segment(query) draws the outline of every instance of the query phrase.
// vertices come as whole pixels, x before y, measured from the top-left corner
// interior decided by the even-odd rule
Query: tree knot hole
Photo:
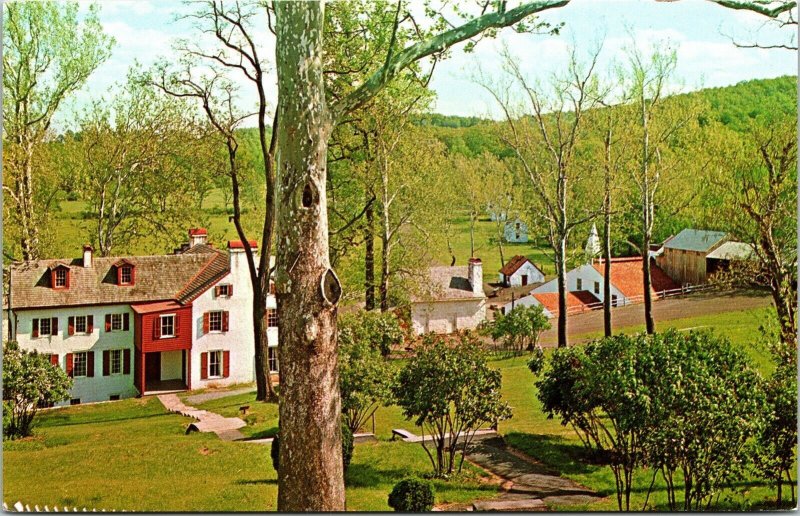
[[[321,287],[321,293],[324,300],[331,305],[336,305],[340,299],[342,291],[340,282],[335,272],[331,269],[327,269],[323,275],[320,287]]]
[[[307,209],[312,207],[316,203],[316,199],[315,190],[311,182],[307,182],[303,190],[301,200],[303,208]]]

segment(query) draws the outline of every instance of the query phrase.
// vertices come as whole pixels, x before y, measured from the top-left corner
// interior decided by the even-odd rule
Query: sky
[[[677,67],[672,91],[683,91],[734,84],[744,80],[797,74],[797,54],[788,50],[737,48],[730,40],[751,41],[757,36],[762,41],[786,41],[797,27],[780,30],[765,22],[765,18],[754,13],[727,9],[703,0],[682,0],[675,2],[656,2],[652,0],[572,0],[568,6],[543,12],[540,18],[554,24],[565,23],[561,35],[518,34],[506,29],[495,39],[481,41],[472,53],[464,53],[460,44],[436,69],[430,85],[437,95],[433,111],[450,115],[499,117],[499,109],[485,90],[474,81],[478,71],[488,77],[500,77],[502,70],[499,52],[505,45],[519,61],[521,67],[532,82],[543,82],[564,68],[571,48],[581,57],[587,57],[593,48],[602,43],[598,69],[601,74],[608,72],[622,59],[625,48],[634,45],[644,49],[669,45],[677,50]],[[160,58],[174,59],[172,44],[179,38],[199,38],[187,20],[175,20],[176,15],[187,10],[178,0],[100,0],[101,10],[100,18],[106,32],[117,40],[111,57],[97,69],[70,105],[58,115],[60,124],[69,124],[73,112],[100,95],[107,95],[125,76],[130,66],[147,67]],[[264,27],[256,32],[264,56],[274,56],[274,40]],[[267,76],[270,103],[275,104],[274,69]],[[252,100],[243,94],[240,103],[243,109],[252,107]]]

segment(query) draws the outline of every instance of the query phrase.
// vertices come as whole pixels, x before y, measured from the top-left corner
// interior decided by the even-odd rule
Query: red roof
[[[644,292],[642,262],[642,257],[629,257],[625,258],[611,258],[611,284],[625,296],[629,298],[643,296]],[[675,289],[680,287],[655,264],[651,264],[651,289],[652,293]],[[599,273],[604,274],[604,265],[601,261],[592,265]]]
[[[600,302],[590,291],[575,291],[567,293],[567,310],[573,310],[577,307],[582,307],[588,310],[592,309],[589,305]],[[536,293],[530,294],[540,302],[545,309],[554,314],[559,311],[558,292]]]
[[[135,304],[131,305],[131,307],[137,314],[142,314],[180,309],[184,306],[174,301],[160,301],[158,302]]]
[[[500,274],[501,273],[506,276],[511,276],[521,267],[526,263],[531,263],[534,267],[538,269],[528,258],[522,255],[516,255],[509,260],[500,270]]]
[[[205,228],[192,228],[190,229],[189,230],[189,236],[203,235],[207,235],[207,229]]]
[[[233,240],[228,242],[228,249],[243,249],[244,247],[242,240]],[[248,240],[249,244],[251,248],[258,248],[258,244],[256,240]]]

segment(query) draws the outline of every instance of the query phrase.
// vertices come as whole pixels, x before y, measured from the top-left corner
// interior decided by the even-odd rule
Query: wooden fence
[[[714,285],[687,285],[674,289],[655,292],[654,299],[663,299],[683,296],[697,292],[705,291],[714,288]],[[567,308],[567,314],[570,315],[603,309],[603,301],[598,301],[593,303],[583,304]],[[617,307],[644,303],[644,294],[636,296],[629,297],[622,301],[618,301],[616,305],[612,304],[612,308]],[[557,318],[558,314],[558,310],[553,310],[551,318]]]
[[[24,506],[19,500],[16,503],[9,507],[5,501],[2,506],[4,512],[117,512],[116,510],[106,511],[105,509],[101,510],[84,508],[80,509],[76,507],[68,508],[70,507],[61,507],[60,509],[56,506],[50,507],[46,505],[41,507],[38,505],[31,506],[26,504]],[[120,512],[126,512],[125,510]]]

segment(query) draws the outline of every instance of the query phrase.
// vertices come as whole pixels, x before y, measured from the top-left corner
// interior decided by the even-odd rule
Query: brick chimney
[[[200,244],[207,244],[207,230],[204,228],[190,228],[189,231],[189,246],[190,248]]]
[[[473,293],[479,294],[483,294],[483,286],[482,263],[481,259],[472,257],[468,262],[468,279],[472,287]]]
[[[93,251],[93,247],[89,244],[85,244],[83,247],[83,268],[92,268]]]

